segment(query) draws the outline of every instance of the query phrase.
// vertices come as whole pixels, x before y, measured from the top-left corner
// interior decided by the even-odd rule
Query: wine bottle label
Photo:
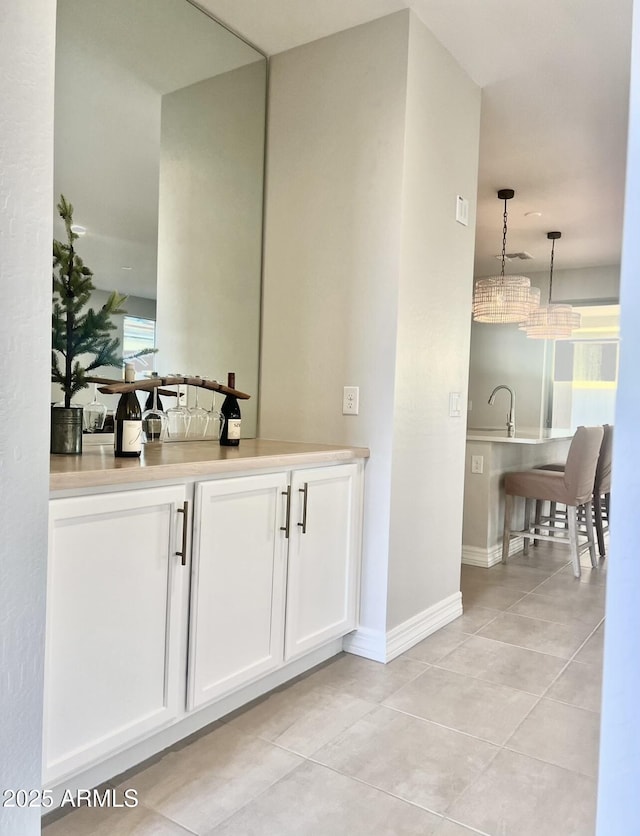
[[[229,419],[227,429],[227,435],[228,439],[237,440],[241,439],[241,419]]]
[[[140,452],[142,448],[142,422],[138,420],[122,420],[122,451],[132,453]]]

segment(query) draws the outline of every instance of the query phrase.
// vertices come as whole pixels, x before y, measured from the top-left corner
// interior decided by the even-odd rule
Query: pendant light
[[[552,304],[552,290],[555,243],[562,235],[560,231],[547,232],[547,238],[552,241],[550,264],[549,291],[548,304],[540,307],[532,311],[520,327],[526,332],[527,337],[534,339],[548,339],[553,340],[570,338],[574,329],[579,327],[581,319],[580,314],[574,311],[570,304]]]
[[[539,305],[540,293],[538,289],[531,287],[529,278],[522,276],[505,276],[505,262],[507,227],[507,201],[515,196],[514,189],[500,189],[497,194],[499,199],[504,201],[501,275],[477,280],[475,284],[473,303],[473,319],[478,322],[500,324],[519,323],[526,319],[530,312]]]

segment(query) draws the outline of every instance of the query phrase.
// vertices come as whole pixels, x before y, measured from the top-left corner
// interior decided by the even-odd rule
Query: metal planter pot
[[[51,406],[51,434],[50,453],[55,454],[66,454],[77,455],[82,453],[83,411],[82,406],[62,407]]]

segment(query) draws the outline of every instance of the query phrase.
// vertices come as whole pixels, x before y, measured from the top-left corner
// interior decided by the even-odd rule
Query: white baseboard
[[[379,662],[387,663],[453,620],[463,614],[461,593],[457,592],[409,619],[386,633],[365,628],[361,628],[343,639],[343,647],[345,651]]]
[[[462,545],[462,563],[466,565],[476,566],[488,568],[502,561],[502,544],[499,544],[490,549],[485,549],[478,547]],[[524,541],[522,537],[515,537],[510,540],[509,553],[510,556],[521,551],[524,545]]]
[[[463,611],[461,593],[457,592],[409,619],[391,630],[387,632],[386,661],[390,661],[436,631],[462,615]]]
[[[374,630],[367,628],[360,628],[343,638],[343,650],[346,652],[383,663],[387,661],[386,654],[386,634],[381,631]]]

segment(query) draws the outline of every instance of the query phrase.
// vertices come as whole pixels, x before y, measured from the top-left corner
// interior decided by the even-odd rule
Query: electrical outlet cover
[[[343,402],[342,411],[343,415],[359,415],[359,387],[355,386],[345,386],[343,389]]]

